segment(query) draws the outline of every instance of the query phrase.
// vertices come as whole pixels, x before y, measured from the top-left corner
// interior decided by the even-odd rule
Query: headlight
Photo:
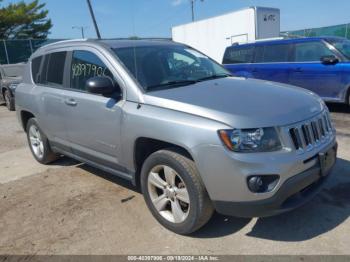
[[[275,128],[259,128],[255,129],[245,129],[223,130],[219,130],[219,135],[221,139],[228,149],[237,152],[263,152],[276,151],[281,149],[282,147],[279,137]]]

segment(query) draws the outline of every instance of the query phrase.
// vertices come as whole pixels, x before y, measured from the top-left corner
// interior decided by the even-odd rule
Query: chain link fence
[[[343,24],[339,25],[331,26],[316,28],[314,28],[299,30],[282,32],[281,34],[282,36],[299,37],[308,37],[329,36],[334,36],[343,37],[349,39],[350,39],[350,24]]]
[[[62,40],[63,39],[50,39],[46,40],[38,39],[29,39],[27,40],[0,40],[0,64],[13,64],[17,63],[26,62],[33,52],[35,52],[39,48],[44,45]]]

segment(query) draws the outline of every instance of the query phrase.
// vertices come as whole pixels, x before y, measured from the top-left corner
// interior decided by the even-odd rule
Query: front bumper
[[[305,171],[298,174],[290,178],[283,183],[275,194],[271,197],[266,199],[254,201],[242,202],[218,201],[213,201],[215,207],[218,213],[226,215],[241,217],[263,217],[277,215],[292,210],[301,206],[313,198],[322,188],[322,186],[329,177],[330,176],[329,172],[323,176],[321,171],[320,160],[315,165]],[[333,148],[337,153],[337,144],[336,143]]]

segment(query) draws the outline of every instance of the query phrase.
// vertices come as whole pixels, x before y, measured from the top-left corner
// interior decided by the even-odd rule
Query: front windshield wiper
[[[197,83],[199,81],[193,80],[179,80],[177,81],[171,81],[156,85],[148,86],[147,85],[147,90],[156,89],[164,87],[175,87],[189,85]]]
[[[213,75],[199,79],[196,81],[199,82],[209,80],[221,78],[224,78],[232,76],[233,75],[227,74],[216,74],[218,75]]]
[[[171,81],[156,85],[147,86],[147,90],[152,91],[150,90],[159,89],[165,87],[176,87],[189,85],[204,81],[209,80],[215,79],[229,77],[233,75],[227,74],[219,74],[217,75],[213,75],[206,77],[194,80],[181,80]]]

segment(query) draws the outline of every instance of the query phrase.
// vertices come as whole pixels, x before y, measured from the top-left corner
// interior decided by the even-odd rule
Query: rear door
[[[291,47],[288,43],[278,44],[270,43],[268,44],[260,44],[255,47],[254,63],[252,66],[252,74],[253,78],[271,81],[285,83],[289,83],[289,76],[291,68],[290,62],[291,56]]]
[[[254,46],[250,45],[246,46],[233,46],[226,49],[224,56],[223,63],[226,69],[228,69],[234,76],[245,77],[252,77],[251,71],[253,65],[251,64],[253,60],[254,50]]]
[[[64,104],[65,93],[64,89],[67,88],[68,84],[64,79],[66,74],[65,67],[67,59],[67,51],[58,51],[39,57],[32,59],[32,75],[33,79],[36,84],[35,91],[40,94],[40,112],[38,121],[39,121],[40,126],[48,137],[53,146],[58,146],[66,151],[70,150],[65,124],[66,112]]]
[[[113,169],[118,170],[122,169],[119,163],[120,155],[120,148],[121,124],[123,112],[122,107],[125,101],[121,98],[114,98],[90,93],[86,91],[85,85],[87,80],[92,77],[99,76],[109,76],[115,81],[120,84],[120,78],[113,71],[111,65],[105,57],[96,50],[91,48],[83,48],[85,49],[76,50],[71,53],[71,61],[69,64],[69,73],[70,89],[66,91],[65,104],[68,115],[65,120],[69,139],[73,153],[83,158]]]
[[[333,55],[337,56],[323,41],[312,41],[310,42],[305,42],[295,43],[294,47],[293,56],[294,61],[290,79],[291,84],[305,88],[314,92],[324,98],[336,98],[342,88],[341,81],[341,76],[343,68],[342,63],[333,64],[331,65],[322,63],[320,59],[323,56]]]

